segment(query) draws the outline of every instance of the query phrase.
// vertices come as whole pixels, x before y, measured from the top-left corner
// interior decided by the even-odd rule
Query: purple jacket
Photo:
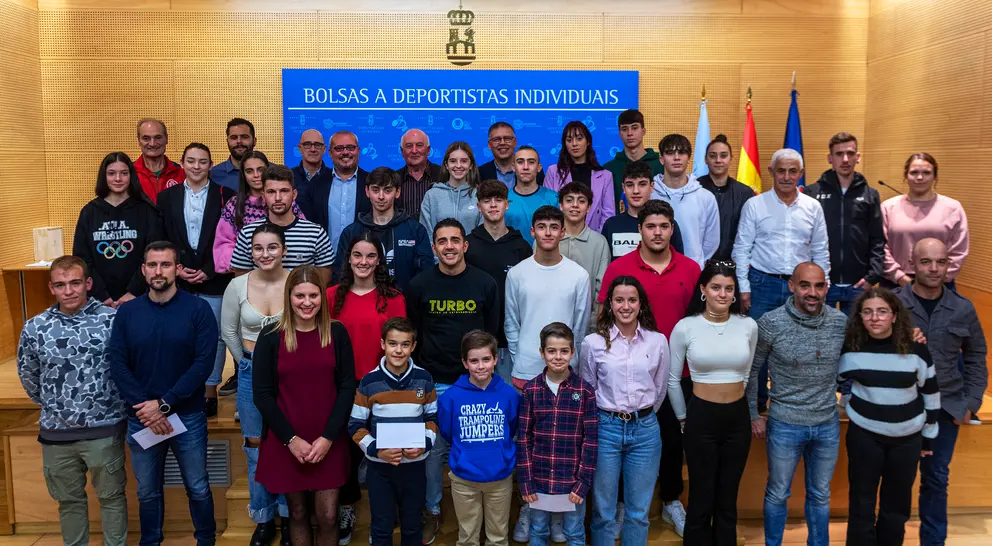
[[[610,171],[604,169],[593,171],[591,177],[591,188],[594,197],[587,218],[587,225],[596,232],[600,232],[607,219],[615,215],[613,178]],[[555,164],[547,168],[544,186],[556,191],[572,181],[571,172],[563,181]]]

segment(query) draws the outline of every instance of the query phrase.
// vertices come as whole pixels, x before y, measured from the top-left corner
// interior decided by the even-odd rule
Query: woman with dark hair
[[[557,192],[564,186],[573,181],[581,183],[591,188],[594,197],[589,209],[586,222],[594,231],[600,232],[607,219],[615,215],[614,191],[612,174],[598,163],[593,146],[592,134],[584,123],[577,121],[571,121],[565,127],[562,133],[560,150],[557,164],[549,167],[545,179],[544,186]]]
[[[644,287],[633,276],[619,276],[610,283],[595,333],[587,335],[581,345],[579,370],[581,376],[595,388],[599,420],[597,468],[593,486],[593,518],[591,528],[593,546],[613,546],[616,534],[614,525],[618,510],[619,485],[622,477],[624,505],[621,546],[643,546],[648,540],[648,514],[661,461],[661,437],[656,413],[665,398],[669,371],[669,352],[667,339],[658,331]]]
[[[383,326],[390,318],[406,316],[405,300],[388,273],[384,257],[383,245],[372,232],[365,232],[352,239],[347,248],[347,265],[343,268],[340,283],[326,290],[331,317],[341,321],[350,336],[354,354],[356,381],[360,381],[367,373],[375,369],[384,355],[381,343]],[[355,505],[362,498],[358,477],[359,465],[365,458],[355,442],[349,442],[351,449],[351,471],[348,480],[341,489],[339,518],[340,540],[344,544],[349,540],[356,520]]]
[[[741,315],[735,263],[728,261],[709,261],[701,272],[693,300],[689,305],[686,316],[676,324],[671,337],[672,362],[668,393],[673,410],[684,427],[684,445],[689,475],[689,500],[683,537],[685,544],[711,544],[715,546],[728,546],[737,544],[737,500],[740,481],[746,465],[752,435],[749,411],[745,391],[758,339],[758,325],[752,318]],[[682,370],[687,363],[692,384],[692,396],[687,410],[682,389]]]
[[[849,483],[849,517],[847,531],[847,544],[903,544],[905,525],[911,514],[912,492],[920,458],[930,455],[930,441],[937,436],[940,407],[939,390],[930,353],[925,345],[913,341],[913,328],[910,313],[893,293],[883,288],[868,288],[857,301],[847,327],[844,350],[840,360],[838,383],[852,381],[851,397],[846,406],[849,422],[846,437]],[[875,517],[876,498],[879,502],[878,518]]]
[[[215,270],[219,273],[226,273],[231,271],[230,261],[236,244],[237,235],[242,226],[267,218],[267,209],[262,193],[263,188],[262,175],[265,169],[270,163],[265,154],[260,151],[254,150],[246,153],[241,161],[239,172],[239,181],[237,194],[227,202],[223,209],[217,226],[213,251]],[[298,218],[305,218],[295,200],[291,209]]]
[[[270,492],[286,494],[292,524],[290,536],[293,546],[338,546],[338,489],[347,481],[349,473],[349,443],[346,426],[355,397],[356,385],[352,347],[345,327],[340,322],[331,320],[322,273],[311,264],[294,268],[287,279],[283,304],[284,312],[277,325],[268,329],[259,337],[254,354],[253,390],[255,403],[262,415],[263,431],[256,477]],[[317,531],[315,538],[311,525],[311,512],[316,515]]]
[[[164,239],[163,223],[159,212],[142,190],[136,170],[130,158],[122,152],[114,152],[107,155],[100,164],[95,190],[96,197],[81,209],[74,233],[73,254],[83,259],[89,269],[94,284],[88,293],[107,305],[115,308],[143,293],[146,288],[145,279],[141,269],[144,251],[148,243]]]
[[[289,522],[287,505],[284,497],[272,494],[256,481],[256,469],[258,464],[260,440],[263,428],[262,417],[253,400],[253,354],[259,336],[264,329],[279,321],[282,316],[285,285],[290,272],[282,267],[286,249],[285,236],[283,227],[266,222],[253,232],[251,251],[256,268],[245,274],[234,278],[229,284],[224,294],[221,315],[221,335],[236,364],[235,382],[237,386],[236,415],[244,438],[243,447],[247,458],[249,499],[248,515],[257,525],[250,542],[254,546],[270,543],[276,534],[275,517],[277,509],[281,518],[283,544],[289,541]]]
[[[917,242],[926,238],[936,238],[946,245],[950,262],[947,274],[948,286],[954,289],[954,281],[969,253],[969,232],[966,213],[959,201],[936,192],[938,169],[937,161],[928,152],[910,155],[904,166],[904,175],[908,190],[906,194],[894,196],[880,204],[886,242],[885,247],[885,280],[880,284],[887,288],[910,284],[915,274],[912,261],[912,249]]]
[[[426,229],[428,234],[432,234],[435,225],[441,220],[447,218],[455,218],[461,223],[466,233],[470,232],[482,223],[482,216],[477,204],[476,189],[481,181],[474,153],[468,143],[457,140],[449,145],[444,155],[440,171],[439,182],[431,186],[424,196],[421,206],[420,222]]]
[[[698,182],[706,189],[714,194],[718,205],[720,221],[720,245],[711,260],[730,260],[738,229],[742,210],[746,201],[755,195],[754,190],[729,175],[729,169],[733,155],[732,150],[726,136],[720,133],[708,145],[705,151],[705,161],[708,167],[709,173],[698,178]]]

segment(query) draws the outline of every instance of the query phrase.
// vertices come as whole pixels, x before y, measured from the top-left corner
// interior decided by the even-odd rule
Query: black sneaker
[[[339,509],[339,546],[346,546],[351,543],[353,529],[356,519],[355,506],[341,506]]]
[[[238,389],[238,375],[236,371],[235,374],[224,383],[218,390],[218,396],[228,396],[236,393]]]
[[[212,418],[217,416],[218,412],[218,398],[206,398],[204,410],[207,418]]]
[[[276,532],[276,527],[274,519],[267,522],[258,524],[250,540],[250,546],[269,546],[275,538]]]
[[[290,518],[286,517],[280,517],[280,546],[291,546],[291,539]]]

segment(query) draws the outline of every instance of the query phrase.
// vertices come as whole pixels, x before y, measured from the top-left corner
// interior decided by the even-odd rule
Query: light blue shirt
[[[229,159],[214,166],[210,171],[210,179],[214,182],[235,192],[238,192],[240,174],[239,169],[235,167],[229,157]]]
[[[331,188],[328,203],[328,226],[332,247],[336,253],[340,236],[345,227],[354,222],[356,213],[357,185],[358,176],[357,171],[347,180],[340,178],[335,168],[332,172]]]
[[[203,221],[205,206],[208,194],[209,184],[204,185],[199,191],[195,191],[184,181],[183,185],[184,189],[184,205],[183,209],[188,241],[193,251],[197,250],[199,240]]]
[[[496,172],[497,180],[505,184],[508,188],[512,190],[516,183],[515,172],[512,168],[507,172],[505,173],[501,171],[498,165],[494,163],[495,170]]]

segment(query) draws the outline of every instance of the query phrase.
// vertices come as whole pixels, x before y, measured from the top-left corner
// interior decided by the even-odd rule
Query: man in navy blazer
[[[306,219],[320,225],[328,234],[336,253],[338,240],[345,227],[353,223],[360,214],[371,212],[371,204],[365,191],[366,179],[368,172],[358,167],[358,161],[361,153],[356,135],[349,131],[340,131],[331,136],[328,148],[334,166],[329,178],[314,178],[298,196],[297,201]],[[298,188],[299,181],[295,181]]]
[[[323,179],[330,180],[332,169],[323,162],[323,157],[326,147],[323,135],[317,130],[312,128],[304,131],[301,135],[298,147],[301,154],[301,163],[292,169],[294,176],[294,185],[300,196],[304,193],[311,183]]]
[[[515,172],[513,167],[514,155],[517,145],[514,128],[506,122],[498,121],[490,126],[488,134],[488,147],[495,159],[479,166],[480,180],[497,180],[504,183],[511,191],[515,185]],[[537,182],[539,186],[543,185],[544,177],[543,170],[539,169],[537,177]]]

